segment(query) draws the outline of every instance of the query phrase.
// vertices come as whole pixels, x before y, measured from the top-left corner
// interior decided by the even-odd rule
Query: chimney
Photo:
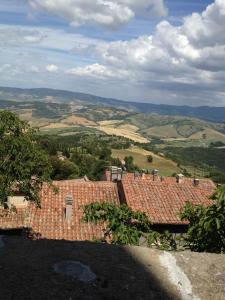
[[[176,177],[176,182],[180,184],[181,183],[183,182],[184,176],[183,174],[177,174]]]
[[[193,182],[194,186],[198,186],[200,182],[199,179],[194,178]]]
[[[68,194],[65,199],[66,208],[65,211],[65,217],[67,221],[70,221],[72,218],[73,211],[72,209],[73,199],[72,194]]]
[[[117,168],[118,170],[117,166],[112,166],[111,169],[111,181],[113,182],[117,181],[117,172],[118,174]]]
[[[121,181],[122,179],[122,168],[118,168],[117,171],[117,181]]]
[[[134,179],[140,178],[141,175],[140,174],[138,171],[134,171]]]
[[[156,179],[154,178],[158,176],[158,170],[157,169],[153,169],[152,172],[153,177],[153,181]]]

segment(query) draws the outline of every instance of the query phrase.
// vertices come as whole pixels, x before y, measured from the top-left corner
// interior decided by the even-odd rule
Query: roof
[[[127,205],[134,210],[139,210],[145,212],[150,218],[153,223],[158,224],[185,224],[185,222],[180,221],[179,215],[187,201],[197,204],[210,205],[211,201],[209,198],[215,189],[215,185],[211,180],[205,179],[199,180],[199,185],[195,186],[192,179],[188,178],[184,178],[180,183],[176,183],[176,178],[172,177],[168,177],[161,181],[160,177],[156,177],[154,181],[152,176],[147,176],[143,178],[139,177],[135,179],[133,174],[127,174],[123,177],[122,184],[123,190]]]
[[[0,229],[7,229],[30,228],[34,237],[51,239],[78,240],[91,240],[94,238],[100,238],[102,235],[103,224],[94,225],[89,223],[85,223],[82,221],[83,213],[82,206],[95,202],[107,202],[119,205],[119,198],[116,184],[111,182],[87,182],[72,180],[68,180],[64,181],[56,181],[52,184],[58,189],[58,193],[55,193],[53,189],[46,184],[43,187],[41,193],[41,208],[37,208],[34,204],[30,204],[26,209],[17,209],[18,213],[17,214],[9,213],[8,216],[2,216],[0,219]],[[73,198],[73,206],[72,204],[73,214],[72,218],[69,222],[65,218],[65,199],[69,192]]]
[[[18,229],[23,228],[26,220],[26,209],[20,208],[18,208],[16,212],[14,211],[15,212],[3,209],[5,208],[0,208],[0,229]]]
[[[101,238],[104,226],[104,224],[99,224],[85,223],[82,221],[83,213],[82,206],[95,202],[107,202],[117,205],[124,202],[133,210],[139,210],[146,213],[154,224],[186,224],[180,221],[179,214],[182,210],[187,200],[195,204],[199,204],[210,205],[212,200],[208,199],[215,189],[215,185],[211,180],[205,179],[200,179],[197,186],[193,184],[193,179],[187,178],[183,178],[179,184],[174,177],[167,177],[162,180],[162,177],[149,175],[139,176],[137,174],[127,173],[123,175],[122,180],[119,184],[110,181],[110,174],[108,171],[105,176],[107,181],[94,182],[82,180],[74,180],[54,181],[53,184],[58,190],[58,194],[45,183],[41,191],[41,209],[36,207],[31,202],[26,208],[17,208],[17,213],[9,212],[0,208],[0,229],[9,229],[30,228],[33,235],[37,238],[75,240],[91,240],[94,238]],[[68,194],[72,195],[73,200],[72,207],[73,214],[71,220],[66,220],[65,215],[66,204],[65,199]]]

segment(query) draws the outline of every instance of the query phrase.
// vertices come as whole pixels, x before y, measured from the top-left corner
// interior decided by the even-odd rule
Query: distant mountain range
[[[182,106],[159,104],[154,104],[138,102],[133,102],[125,101],[109,98],[105,98],[83,93],[60,90],[41,88],[29,89],[25,89],[6,87],[0,87],[0,101],[6,100],[21,101],[40,101],[56,103],[69,104],[87,104],[92,105],[113,107],[130,111],[148,114],[170,115],[177,116],[185,116],[198,118],[203,119],[208,121],[219,122],[225,123],[225,107],[216,107],[202,106],[198,107]]]

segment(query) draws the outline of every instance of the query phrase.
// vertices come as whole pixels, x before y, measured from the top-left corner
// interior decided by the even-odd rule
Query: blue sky
[[[176,104],[225,106],[225,0],[194,0],[91,0],[0,0],[0,78],[2,86],[31,87],[46,87],[71,90],[134,101],[157,103]]]

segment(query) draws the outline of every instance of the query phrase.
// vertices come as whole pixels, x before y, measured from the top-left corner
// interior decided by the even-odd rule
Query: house
[[[93,240],[93,238],[101,238],[103,233],[104,224],[87,224],[82,221],[83,213],[82,206],[95,202],[107,202],[117,205],[124,203],[129,206],[132,210],[138,210],[146,213],[158,231],[168,229],[174,232],[186,231],[187,223],[180,220],[180,214],[187,200],[194,204],[210,205],[213,202],[209,198],[217,186],[209,179],[197,179],[185,178],[182,174],[178,174],[177,177],[159,177],[157,170],[153,170],[152,174],[124,173],[121,168],[114,167],[111,171],[106,171],[102,181],[96,182],[88,181],[84,179],[57,181],[53,182],[54,186],[59,190],[56,194],[52,188],[45,183],[40,193],[41,201],[41,208],[37,208],[34,204],[24,201],[22,196],[11,197],[8,201],[10,205],[15,205],[17,209],[17,213],[11,212],[0,208],[0,229],[29,229],[32,236],[37,238],[73,240]]]
[[[123,194],[125,202],[132,210],[139,210],[145,212],[149,217],[153,224],[160,230],[169,229],[172,231],[181,231],[185,230],[186,222],[180,220],[180,214],[186,202],[189,201],[194,204],[210,205],[213,202],[209,198],[215,190],[216,186],[210,179],[197,179],[185,178],[182,174],[178,174],[177,177],[162,177],[153,175],[145,174],[138,176],[134,174],[125,174],[122,178],[120,185],[119,183],[120,190],[120,194]]]
[[[116,183],[110,182],[97,182],[70,180],[65,180],[63,181],[54,181],[53,184],[58,190],[57,194],[51,187],[46,184],[45,183],[41,191],[41,208],[37,208],[34,204],[25,202],[22,208],[20,198],[19,200],[20,205],[17,206],[17,212],[8,212],[3,209],[0,209],[0,229],[23,229],[25,228],[30,229],[32,237],[61,240],[91,240],[94,238],[101,238],[102,236],[103,225],[101,224],[94,225],[85,223],[82,221],[83,213],[82,206],[95,202],[108,202],[119,206],[119,197]],[[14,204],[16,204],[18,198],[14,196]]]

